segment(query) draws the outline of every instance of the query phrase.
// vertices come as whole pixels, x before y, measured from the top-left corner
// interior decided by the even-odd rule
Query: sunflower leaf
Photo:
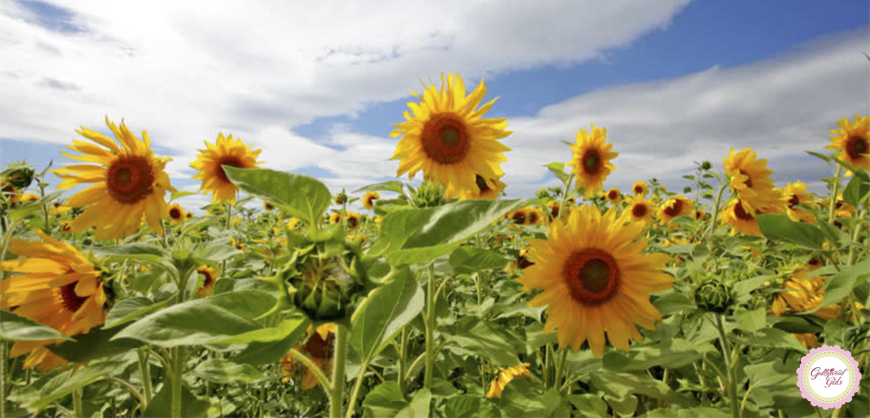
[[[243,169],[227,166],[223,167],[229,179],[241,189],[253,196],[272,203],[277,207],[309,224],[316,224],[322,222],[322,215],[329,206],[331,201],[331,194],[326,186],[318,180],[308,176],[265,169]]]
[[[856,207],[860,207],[867,200],[870,195],[870,176],[864,171],[859,171],[854,173],[853,177],[848,184],[843,192],[843,197],[846,202]]]
[[[401,272],[395,276],[390,283],[380,287],[370,295],[358,313],[354,315],[353,330],[350,340],[350,345],[358,352],[365,363],[369,361],[389,345],[401,329],[418,315],[422,311],[424,304],[423,292],[415,278],[406,267]]]
[[[359,193],[371,191],[392,191],[403,195],[403,182],[396,180],[392,180],[384,182],[377,183],[365,186],[354,191],[353,193]]]
[[[7,340],[15,340],[34,341],[54,339],[59,339],[73,341],[73,339],[61,333],[53,328],[43,325],[33,320],[16,314],[6,310],[0,310],[0,339]]]
[[[785,241],[808,249],[823,250],[824,237],[822,231],[816,226],[806,223],[792,222],[787,215],[775,214],[767,214],[756,216],[761,232],[767,237],[772,240]]]

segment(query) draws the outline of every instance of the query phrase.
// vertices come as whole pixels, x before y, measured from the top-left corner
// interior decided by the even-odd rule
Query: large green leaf
[[[478,396],[468,395],[461,395],[448,398],[445,403],[444,412],[447,417],[460,417],[481,418],[496,417],[501,415],[495,405],[484,398]],[[606,407],[602,414],[606,413]]]
[[[111,339],[122,329],[93,329],[86,334],[76,335],[76,341],[71,341],[65,342],[59,345],[49,345],[48,348],[53,352],[59,356],[70,362],[80,363],[87,362],[102,358],[109,357],[127,352],[141,346],[142,342],[132,339],[125,338],[113,340]]]
[[[569,174],[564,171],[565,164],[560,162],[554,162],[543,166],[550,170],[558,179],[564,182],[569,178]]]
[[[28,406],[35,409],[42,409],[59,399],[70,394],[74,391],[107,375],[119,372],[126,363],[122,361],[111,361],[93,364],[77,369],[71,369],[58,375],[45,384],[40,390],[39,397]]]
[[[382,223],[378,240],[371,248],[367,253],[376,256],[400,249],[411,235],[424,224],[434,211],[433,207],[428,209],[404,209],[393,212],[384,217]]]
[[[846,202],[854,206],[859,207],[864,203],[870,194],[870,177],[867,172],[863,171],[854,172],[854,175],[846,187],[843,192],[843,197]]]
[[[802,247],[810,249],[819,250],[823,249],[824,238],[822,232],[817,226],[807,223],[792,222],[787,215],[775,214],[769,214],[765,215],[758,215],[756,218],[762,233],[769,239],[774,240],[789,242]]]
[[[309,322],[305,317],[294,317],[283,320],[279,323],[277,327],[259,329],[225,339],[216,342],[216,344],[246,344],[254,342],[274,342],[282,340],[291,335],[296,334],[297,340],[305,330]]]
[[[462,246],[452,253],[449,259],[449,263],[455,274],[470,274],[482,270],[504,268],[511,260],[494,251],[479,248],[472,246]]]
[[[394,417],[401,410],[409,406],[409,402],[405,398],[398,383],[394,381],[388,381],[377,386],[369,392],[363,401],[363,405],[365,409],[363,417],[372,417],[376,418],[385,417]]]
[[[54,329],[27,318],[6,310],[0,310],[0,339],[7,340],[23,340],[32,341],[56,339],[67,340],[72,340],[72,339]]]
[[[866,258],[854,265],[846,268],[825,280],[825,293],[824,298],[818,306],[805,313],[812,313],[824,307],[838,303],[850,294],[852,289],[864,283],[870,275],[870,258]]]
[[[403,182],[396,180],[392,180],[384,182],[377,183],[365,186],[354,191],[354,193],[359,193],[371,191],[391,191],[399,193],[403,193]]]
[[[158,393],[152,398],[142,416],[144,418],[163,418],[172,416],[172,384],[171,379],[165,379],[165,382]],[[198,398],[185,387],[182,384],[181,393],[181,416],[189,418],[203,418],[207,416],[207,412],[210,406],[210,402],[205,399]]]
[[[364,362],[368,362],[388,345],[405,325],[415,318],[422,311],[424,304],[424,296],[414,276],[406,267],[394,276],[391,282],[373,291],[357,314],[354,315],[353,332],[349,342],[360,355]]]
[[[456,343],[459,347],[452,347],[453,350],[469,351],[480,357],[485,358],[501,367],[515,366],[521,364],[514,346],[509,340],[509,334],[499,329],[499,325],[484,321],[476,317],[464,317],[455,325],[447,329],[448,339]]]
[[[168,305],[171,299],[156,303],[146,297],[132,297],[134,298],[125,299],[117,303],[109,312],[106,319],[104,328],[107,329],[122,325],[143,316],[160,309]]]
[[[262,328],[253,319],[269,311],[276,302],[275,298],[265,293],[257,291],[236,291],[182,303],[152,314],[139,320],[123,330],[114,338],[131,338],[160,346],[169,347],[184,345],[198,345],[215,343]]]
[[[293,331],[279,341],[265,342],[254,342],[250,344],[236,356],[231,360],[237,363],[254,365],[273,364],[279,361],[300,338],[301,332]],[[300,331],[305,329],[300,326]]]
[[[149,244],[139,243],[132,243],[115,246],[94,248],[94,253],[100,257],[112,257],[122,261],[128,259],[135,259],[157,263],[170,258],[170,254],[161,247]]]
[[[237,381],[249,383],[261,381],[266,379],[265,374],[252,366],[245,364],[241,364],[219,359],[210,359],[199,364],[193,371],[193,375],[208,381],[221,384],[226,384]]]
[[[228,178],[241,189],[253,196],[269,202],[309,224],[319,223],[324,212],[330,204],[331,194],[326,186],[318,180],[308,176],[265,169],[243,169],[227,166],[223,166]]]

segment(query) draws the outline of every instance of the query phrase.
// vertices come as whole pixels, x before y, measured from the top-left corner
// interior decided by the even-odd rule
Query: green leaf
[[[125,299],[117,303],[109,312],[106,319],[104,329],[109,329],[127,323],[150,313],[158,310],[168,305],[171,299],[167,299],[161,302],[156,303],[146,297],[132,297],[134,298]]]
[[[231,258],[239,254],[244,254],[244,252],[229,245],[226,239],[217,239],[206,243],[205,249],[196,255],[197,262],[205,264],[206,263],[218,263]]]
[[[558,179],[564,182],[569,178],[569,174],[565,173],[564,169],[566,164],[559,162],[554,162],[543,166],[548,168]]]
[[[436,259],[453,251],[460,246],[460,242],[453,242],[434,246],[405,249],[395,252],[387,257],[387,261],[394,266],[401,266],[427,262]]]
[[[175,191],[170,193],[170,201],[173,201],[179,198],[198,194],[196,192],[186,191]]]
[[[364,417],[393,417],[401,410],[409,405],[396,381],[388,381],[377,386],[369,392],[363,401],[363,405],[365,409]]]
[[[795,376],[793,371],[790,373],[783,373],[777,369],[777,364],[781,365],[781,362],[772,361],[768,362],[745,366],[743,370],[750,379],[750,385],[756,388],[785,384],[794,385]]]
[[[533,384],[529,379],[524,378],[513,380],[505,387],[501,397],[497,401],[508,417],[545,417],[562,416],[560,409],[563,400],[556,389],[551,389],[543,393],[539,393],[537,389],[541,384]]]
[[[414,393],[408,406],[399,411],[396,415],[397,418],[427,418],[431,415],[429,413],[432,395],[429,390],[424,388],[418,390]]]
[[[40,210],[47,204],[58,198],[62,193],[61,191],[57,191],[48,194],[41,198],[35,201],[25,203],[7,213],[7,216],[14,222],[20,221],[28,217],[34,213]]]
[[[627,372],[644,371],[656,366],[675,369],[688,365],[702,357],[702,352],[697,351],[701,347],[689,343],[682,339],[676,339],[661,343],[656,346],[635,346],[628,354],[621,351],[609,351],[602,357],[602,364],[606,369],[616,371]]]
[[[766,215],[758,215],[756,218],[762,233],[769,239],[789,242],[805,248],[819,250],[823,249],[824,238],[822,232],[818,227],[808,223],[804,223],[792,222],[787,215],[775,214],[768,214]]]
[[[856,207],[860,207],[863,202],[870,196],[870,176],[864,171],[859,171],[854,173],[853,177],[843,191],[843,197],[846,202]]]
[[[65,342],[59,345],[51,345],[47,346],[50,350],[59,356],[70,362],[79,363],[87,362],[124,353],[139,347],[143,344],[139,341],[125,338],[113,340],[112,339],[121,329],[93,329],[86,334],[81,334],[76,336],[76,341],[71,341]]]
[[[33,341],[57,339],[66,340],[72,340],[72,338],[68,337],[55,329],[41,324],[33,320],[16,314],[6,310],[0,310],[0,337],[4,340],[20,340]]]
[[[592,394],[584,394],[580,395],[570,395],[566,397],[575,407],[581,416],[593,418],[606,416],[607,412],[608,406],[602,398],[601,396]]]
[[[331,194],[326,186],[318,180],[308,176],[265,169],[243,169],[227,166],[223,166],[228,178],[240,188],[249,194],[262,200],[270,202],[277,207],[309,224],[320,223],[322,215],[329,206],[331,201]]]
[[[115,246],[94,248],[94,253],[99,257],[109,257],[116,258],[120,261],[131,259],[140,260],[157,263],[170,258],[170,254],[161,247],[149,244],[139,243],[132,243]]]
[[[509,342],[507,334],[503,331],[499,330],[497,325],[489,322],[483,321],[476,317],[464,317],[446,333],[448,339],[456,343],[461,349],[471,351],[480,357],[485,358],[501,367],[515,366],[522,363],[519,359],[514,345]]]
[[[364,363],[368,362],[384,349],[392,341],[402,328],[417,316],[422,310],[425,302],[423,292],[420,288],[414,276],[409,269],[405,268],[394,276],[391,282],[373,291],[358,312],[354,315],[353,332],[350,338],[350,343],[360,355]]]
[[[734,316],[740,329],[751,332],[754,332],[766,326],[767,326],[767,321],[766,308],[763,307],[758,309],[750,311],[744,310],[737,311]]]
[[[210,359],[199,364],[193,371],[193,375],[208,381],[220,384],[227,384],[235,381],[250,383],[265,380],[266,376],[262,372],[250,365],[246,364],[241,364],[219,359]]]
[[[292,332],[281,340],[272,342],[254,342],[250,344],[236,356],[232,360],[233,362],[254,365],[273,364],[279,361],[300,338],[301,333]],[[299,328],[303,330],[306,328]]]
[[[815,152],[810,151],[806,151],[807,153],[823,160],[829,163],[832,163],[832,160],[830,156]]]
[[[373,184],[365,186],[354,191],[353,193],[361,193],[371,191],[391,191],[399,193],[403,193],[403,182],[396,180],[390,180],[392,181],[387,181]]]
[[[298,340],[304,332],[309,322],[305,317],[295,317],[286,319],[279,323],[277,327],[259,329],[214,342],[214,344],[248,344],[254,342],[275,342],[283,340],[288,337],[295,334],[295,339]]]
[[[777,322],[772,325],[773,327],[787,332],[796,334],[811,333],[815,334],[823,331],[823,325],[812,320],[813,316],[784,316],[776,318]]]
[[[692,402],[687,396],[673,392],[667,384],[646,374],[613,373],[599,372],[592,372],[590,375],[592,384],[597,388],[602,390],[616,399],[622,399],[631,394],[638,394],[645,395],[660,400],[686,405]]]
[[[804,312],[810,314],[824,307],[838,303],[850,294],[852,289],[864,283],[870,275],[870,258],[866,258],[847,268],[825,280],[825,296],[821,303],[813,309]]]
[[[458,417],[481,418],[497,417],[501,415],[495,405],[485,399],[478,396],[468,395],[461,395],[446,399],[444,412],[446,417]]]
[[[199,345],[215,343],[238,335],[257,330],[261,328],[253,319],[265,313],[275,305],[275,298],[265,293],[256,291],[239,291],[225,293],[202,299],[185,302],[157,312],[141,319],[123,330],[114,338],[131,338],[160,346],[169,347],[184,345]]]
[[[603,397],[607,403],[615,412],[621,416],[633,416],[637,408],[638,402],[638,398],[630,394],[622,397],[615,397],[608,394]]]
[[[764,328],[755,332],[753,336],[744,337],[733,335],[733,334],[728,337],[736,343],[752,346],[758,346],[780,348],[792,349],[799,352],[806,352],[806,348],[789,333],[776,328]]]
[[[449,258],[449,263],[455,274],[470,274],[482,270],[504,268],[511,260],[494,251],[479,248],[472,246],[463,246],[454,251]]]
[[[696,418],[700,417],[711,418],[726,418],[731,417],[731,412],[711,407],[693,407],[695,408],[679,409],[673,409],[661,408],[650,411],[645,416],[649,418]]]
[[[163,418],[172,416],[172,384],[171,379],[164,379],[165,382],[158,393],[152,398],[142,416],[144,418]],[[211,404],[208,400],[197,397],[182,385],[181,392],[181,416],[189,418],[203,418],[207,416],[207,412]]]
[[[121,361],[112,361],[108,362],[96,363],[75,370],[71,369],[58,375],[50,380],[40,389],[39,398],[28,405],[30,408],[41,409],[49,405],[55,401],[68,395],[74,391],[95,381],[107,375],[120,371],[126,363]]]

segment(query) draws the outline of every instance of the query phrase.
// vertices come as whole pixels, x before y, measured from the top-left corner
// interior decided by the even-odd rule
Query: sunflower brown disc
[[[645,204],[640,203],[633,205],[633,206],[631,210],[633,216],[637,218],[641,218],[645,216],[647,214],[648,210],[647,206]]]
[[[754,218],[751,214],[747,213],[743,207],[743,206],[742,202],[738,201],[734,206],[734,214],[738,219],[745,220],[753,220]]]
[[[591,149],[586,151],[582,157],[582,165],[583,169],[586,174],[593,175],[598,174],[602,167],[601,161],[601,157],[596,149]]]
[[[867,139],[859,136],[850,136],[846,142],[845,149],[846,153],[852,160],[857,159],[870,152],[870,147]]]
[[[73,313],[77,312],[87,300],[87,297],[79,297],[75,292],[75,288],[78,282],[74,282],[60,287],[60,292],[64,308]]]
[[[218,169],[216,173],[217,177],[224,183],[232,183],[221,166],[224,165],[240,168],[248,168],[243,161],[239,157],[235,156],[227,156],[221,159],[217,165]]]
[[[127,204],[135,203],[145,198],[153,192],[154,174],[152,170],[152,166],[148,158],[144,156],[134,155],[125,155],[112,162],[107,171],[107,177],[106,181],[108,193],[115,201]]]
[[[595,306],[605,303],[615,296],[619,287],[620,277],[620,271],[614,257],[606,251],[592,248],[586,248],[572,253],[567,259],[563,267],[563,277],[569,287],[572,298],[577,302],[589,306]]]
[[[465,124],[458,118],[450,114],[435,115],[425,123],[421,136],[422,143],[424,150],[429,157],[439,163],[447,165],[458,163],[464,160],[470,148],[470,141]]]
[[[669,207],[665,208],[664,213],[668,215],[669,216],[674,217],[678,216],[681,212],[683,204],[681,200],[679,199],[675,199],[673,205]]]

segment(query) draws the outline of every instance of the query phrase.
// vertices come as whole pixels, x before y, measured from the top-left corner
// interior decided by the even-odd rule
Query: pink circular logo
[[[801,365],[797,371],[797,384],[802,393],[802,397],[808,400],[812,405],[826,409],[837,408],[852,400],[853,395],[857,392],[861,376],[857,363],[848,351],[842,349],[838,346],[824,345],[811,351],[802,358]]]

